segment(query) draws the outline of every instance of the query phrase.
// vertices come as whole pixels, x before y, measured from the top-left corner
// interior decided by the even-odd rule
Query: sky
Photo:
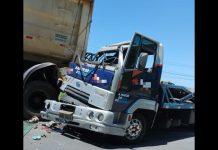
[[[195,81],[194,72],[194,34],[194,0],[95,0],[91,26],[87,50],[89,52],[97,52],[102,46],[123,41],[130,41],[134,33],[137,32],[156,40],[162,43],[164,47],[164,53],[163,70],[161,80],[164,81],[169,81],[179,85],[194,88]]]

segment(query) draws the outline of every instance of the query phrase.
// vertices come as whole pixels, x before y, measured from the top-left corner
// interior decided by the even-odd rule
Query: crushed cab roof
[[[130,45],[130,41],[125,41],[121,42],[108,45],[106,45],[100,48],[99,52],[100,50],[100,52],[104,51],[108,51],[112,50],[110,51],[116,50],[121,46],[125,45],[128,46]]]

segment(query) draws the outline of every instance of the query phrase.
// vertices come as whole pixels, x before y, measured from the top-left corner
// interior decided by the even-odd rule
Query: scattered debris
[[[43,130],[51,130],[51,129],[45,126],[45,127],[40,128]]]
[[[40,125],[45,126],[46,126],[46,123],[43,123]]]
[[[35,136],[35,135],[31,137],[35,140],[39,140],[43,137],[45,137],[46,139],[47,135],[45,134],[40,135],[42,136],[39,135]]]
[[[46,138],[47,137],[44,133],[41,137],[45,137]]]
[[[41,130],[45,130],[47,133],[51,133],[51,130],[53,130],[47,127],[42,127]]]
[[[39,128],[38,127],[37,124],[34,128],[35,129]]]
[[[51,131],[47,130],[47,133],[51,133]]]
[[[27,122],[33,123],[37,123],[39,120],[40,119],[36,116],[34,116]]]
[[[35,140],[41,140],[41,136],[33,136],[31,137]]]
[[[51,128],[57,125],[57,123],[53,121],[51,121],[45,124],[41,124],[44,126]]]
[[[53,130],[60,133],[63,133],[63,129],[59,128],[54,128]]]

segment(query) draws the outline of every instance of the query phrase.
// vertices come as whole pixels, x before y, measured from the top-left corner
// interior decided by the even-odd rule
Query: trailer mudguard
[[[44,63],[41,63],[33,66],[27,70],[25,72],[23,75],[23,88],[25,88],[25,86],[29,80],[30,80],[32,76],[38,74],[36,73],[41,71],[39,70],[43,71],[41,70],[47,69],[49,70],[49,74],[51,74],[52,78],[57,81],[58,77],[58,68],[56,64],[48,62]]]

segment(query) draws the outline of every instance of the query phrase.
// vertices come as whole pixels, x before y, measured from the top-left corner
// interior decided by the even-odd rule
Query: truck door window
[[[145,68],[153,68],[155,56],[156,51],[157,47],[157,44],[154,42],[150,41],[147,39],[143,37],[142,40],[142,45],[141,47],[143,52],[144,52],[148,53],[147,62],[145,66]]]
[[[154,55],[148,55],[147,62],[145,65],[145,68],[153,68],[154,60]]]
[[[134,38],[133,42],[129,50],[129,53],[127,57],[128,57],[126,63],[125,68],[128,69],[134,69],[136,68],[136,64],[138,59],[138,57],[140,53],[141,37],[138,35],[137,34]]]
[[[143,52],[146,52],[150,54],[155,54],[157,49],[157,44],[154,42],[147,39],[143,37],[142,39],[142,43],[141,48]]]
[[[137,66],[138,69],[143,70],[145,69],[149,71],[147,72],[151,72],[154,64],[155,58],[156,49],[155,49],[157,45],[155,44],[157,43],[152,42],[147,39],[143,37],[142,40],[141,48],[140,50],[141,52],[139,58],[138,56],[138,61],[136,66]]]

